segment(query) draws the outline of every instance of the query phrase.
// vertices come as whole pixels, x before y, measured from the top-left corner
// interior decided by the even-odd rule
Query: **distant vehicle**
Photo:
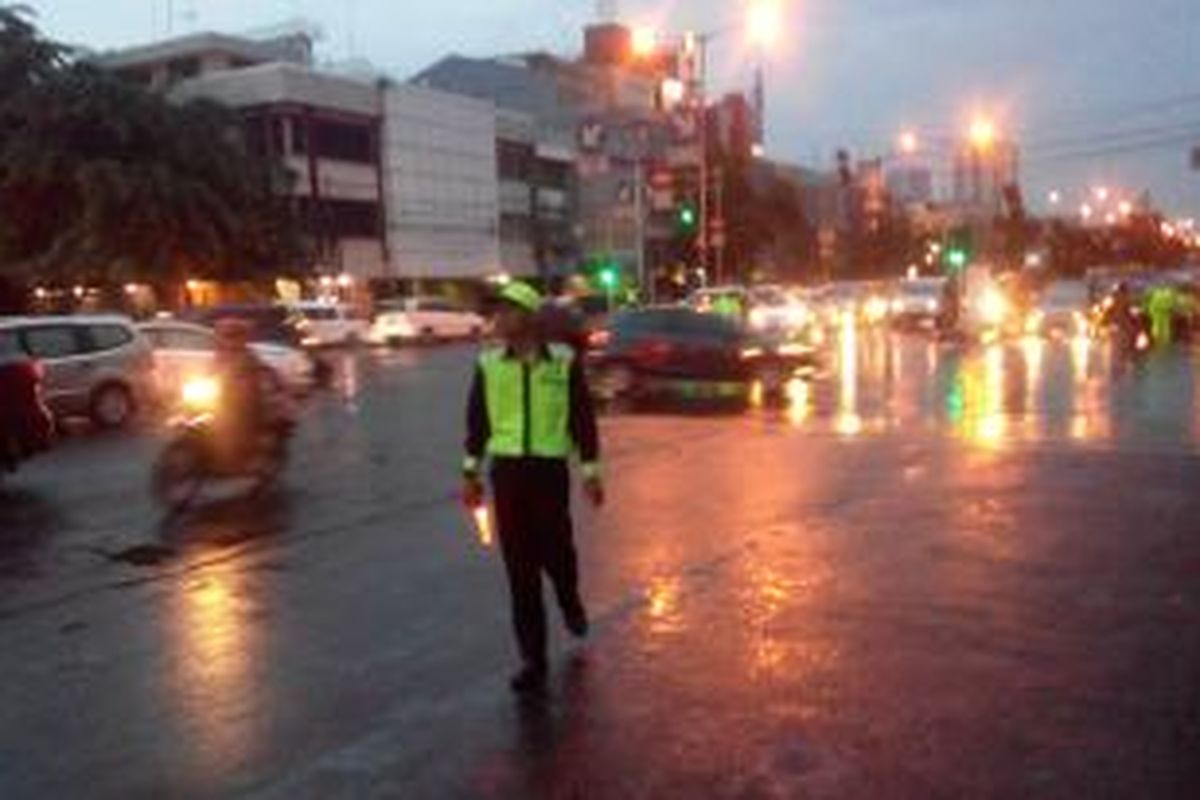
[[[0,474],[15,471],[22,462],[50,448],[53,436],[53,422],[49,409],[45,406],[42,395],[42,371],[40,366],[23,352],[16,334],[10,331],[0,330]]]
[[[202,326],[182,322],[161,320],[138,325],[139,329],[148,340],[154,350],[156,387],[159,398],[174,398],[190,378],[208,373],[216,351],[215,332]],[[280,386],[294,396],[302,396],[310,392],[315,384],[315,365],[311,356],[302,350],[282,344],[262,342],[250,343],[252,350],[277,379]]]
[[[44,391],[46,403],[57,419],[85,415],[98,427],[111,429],[126,426],[153,395],[153,359],[150,345],[127,317],[87,316],[13,318],[0,318],[0,337],[14,337],[22,353],[39,362],[44,371]]]
[[[482,335],[486,326],[485,320],[478,314],[443,298],[421,297],[382,303],[366,338],[373,344],[393,346],[415,341],[429,341],[472,338],[477,338]]]
[[[367,340],[370,332],[370,325],[366,320],[358,316],[349,306],[318,301],[302,301],[284,306],[297,318],[296,325],[301,336],[300,344],[305,347],[324,347],[356,344]]]
[[[1091,302],[1087,285],[1079,281],[1059,281],[1049,285],[1034,301],[1026,320],[1026,333],[1033,335],[1068,336],[1087,335],[1090,328]]]
[[[229,304],[195,309],[181,315],[181,319],[209,327],[220,319],[235,319],[244,321],[251,326],[250,341],[272,343],[300,347],[303,336],[299,325],[301,318],[283,306],[259,304]]]
[[[752,287],[749,291],[750,306],[747,321],[751,328],[762,333],[793,334],[804,330],[812,321],[812,314],[808,305],[798,295],[775,286]]]
[[[729,385],[742,390],[755,381],[761,381],[767,392],[778,394],[798,369],[815,364],[814,350],[806,346],[754,335],[735,321],[722,316],[682,307],[659,307],[616,313],[599,335],[595,347],[588,353],[586,362],[598,397],[605,400],[634,399],[670,391],[686,384],[705,386]]]
[[[895,286],[890,303],[889,314],[892,325],[900,330],[929,329],[935,328],[941,315],[946,282],[945,278],[917,278],[900,282]]]
[[[730,285],[723,286],[708,287],[694,291],[689,297],[687,303],[694,310],[705,313],[713,313],[731,317],[739,317],[745,315],[751,302],[750,294],[746,287]]]
[[[889,308],[886,289],[880,284],[870,281],[841,281],[824,286],[812,293],[815,314],[820,323],[829,326],[836,326],[848,323],[874,325],[883,323],[888,318]]]

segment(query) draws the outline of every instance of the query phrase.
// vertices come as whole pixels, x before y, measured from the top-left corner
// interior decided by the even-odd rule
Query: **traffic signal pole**
[[[709,36],[704,33],[696,37],[698,52],[696,99],[698,108],[699,175],[700,191],[700,226],[699,253],[700,267],[705,283],[709,283],[709,253],[710,237],[709,214],[709,184],[707,102],[706,96],[707,68]],[[714,275],[713,285],[720,285],[720,275]]]

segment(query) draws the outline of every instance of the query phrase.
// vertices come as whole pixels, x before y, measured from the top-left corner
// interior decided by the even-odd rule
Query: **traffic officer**
[[[585,492],[595,506],[603,505],[604,493],[599,466],[599,446],[596,418],[581,364],[569,347],[544,342],[536,319],[543,297],[527,284],[512,281],[500,290],[494,322],[500,345],[485,350],[478,360],[468,401],[463,500],[472,509],[485,500],[481,477],[484,459],[489,460],[498,532],[509,583],[513,624],[523,664],[510,683],[519,694],[543,690],[547,676],[547,632],[542,590],[542,572],[550,577],[567,630],[579,639],[587,636],[589,620],[579,592],[577,563],[570,512],[569,459],[575,451],[581,458]]]

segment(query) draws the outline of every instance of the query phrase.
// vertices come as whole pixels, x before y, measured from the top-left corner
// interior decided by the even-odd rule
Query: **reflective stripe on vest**
[[[484,380],[486,404],[491,433],[486,452],[492,457],[519,457],[568,458],[575,447],[569,427],[570,407],[570,373],[574,356],[570,348],[551,344],[548,349],[551,357],[529,362],[507,357],[504,350],[492,349],[481,355],[479,362]]]

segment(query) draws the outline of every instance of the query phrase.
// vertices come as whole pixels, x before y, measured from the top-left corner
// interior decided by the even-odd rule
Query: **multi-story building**
[[[489,276],[509,267],[502,255],[497,118],[495,104],[392,81],[366,68],[349,75],[313,68],[310,42],[301,35],[265,42],[206,33],[97,58],[99,65],[179,99],[208,98],[240,110],[252,148],[282,158],[294,177],[290,193],[315,250],[318,272],[346,274],[363,282],[451,281]],[[511,264],[513,273],[530,274],[533,255]],[[535,242],[527,237],[526,248],[532,252]],[[527,225],[529,238],[537,228]]]
[[[500,244],[501,224],[496,151],[497,119],[494,107],[488,103],[399,83],[385,90],[384,168],[389,250],[387,277],[402,280],[456,280],[483,277],[503,270]]]
[[[638,261],[639,245],[653,262],[673,233],[670,226],[647,193],[641,225],[636,217],[638,187],[647,190],[647,178],[657,165],[665,164],[675,136],[667,115],[658,109],[658,93],[665,73],[659,59],[635,63],[631,56],[631,31],[619,25],[602,25],[585,31],[585,51],[579,59],[566,59],[542,53],[499,58],[474,59],[451,55],[412,78],[417,84],[495,102],[500,109],[525,115],[524,124],[511,115],[502,118],[499,142],[502,187],[501,234],[508,263],[521,263],[520,234],[526,196],[518,186],[528,174],[536,175],[536,221],[532,235],[535,263],[543,276],[565,271],[588,257],[617,258],[631,270]]]
[[[389,259],[386,235],[382,141],[383,101],[379,85],[313,70],[311,42],[301,34],[264,42],[215,34],[200,34],[100,56],[95,61],[102,67],[182,101],[197,98],[212,99],[242,112],[250,146],[283,159],[294,177],[290,192],[303,227],[310,240],[318,271],[370,278],[383,274]]]

